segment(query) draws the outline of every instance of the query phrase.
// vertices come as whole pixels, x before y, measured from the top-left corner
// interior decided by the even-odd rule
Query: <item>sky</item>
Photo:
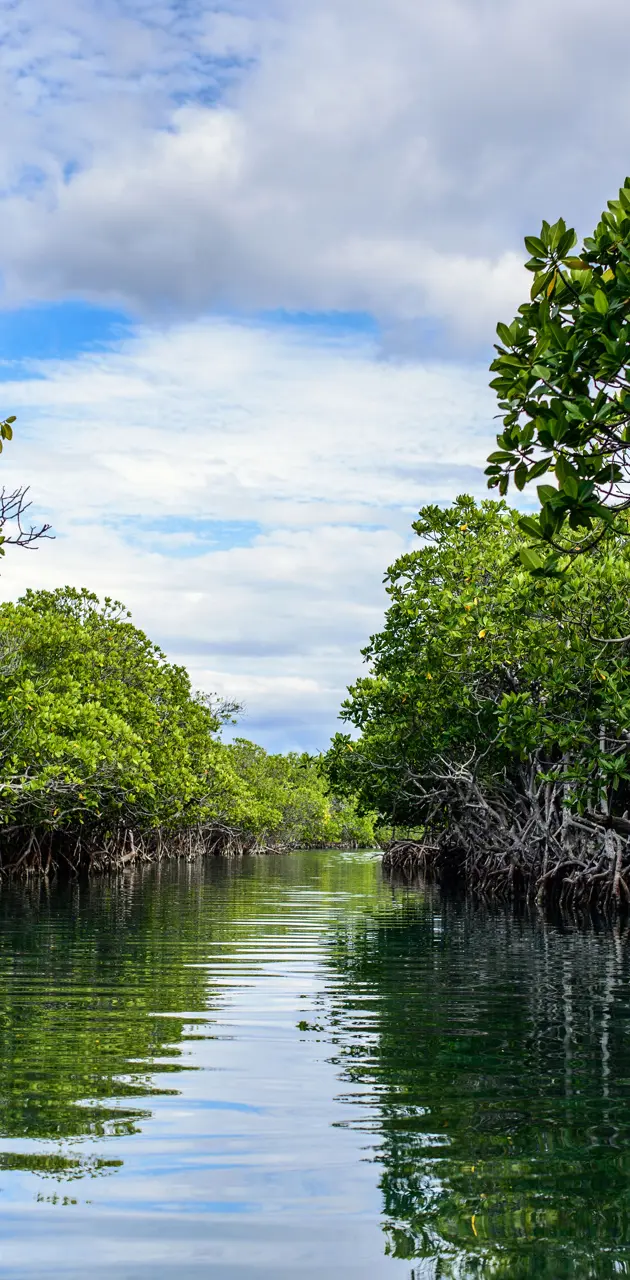
[[[362,670],[361,648],[383,620],[385,568],[415,541],[410,525],[420,505],[485,492],[484,463],[497,426],[487,370],[497,320],[510,320],[527,290],[522,237],[561,215],[585,235],[630,169],[630,8],[618,0],[527,0],[225,0],[0,0],[0,227],[0,411],[17,415],[15,439],[0,458],[4,485],[30,484],[34,517],[51,521],[56,538],[32,552],[15,551],[2,562],[0,598],[15,599],[26,587],[76,585],[124,600],[139,625],[190,671],[195,686],[240,700],[244,708],[238,731],[275,750],[326,748],[346,686]]]

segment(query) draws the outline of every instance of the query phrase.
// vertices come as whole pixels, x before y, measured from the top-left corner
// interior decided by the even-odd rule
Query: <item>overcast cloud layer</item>
[[[8,299],[77,294],[124,302],[148,316],[168,310],[191,315],[212,307],[362,309],[403,324],[420,316],[446,322],[464,338],[488,339],[498,315],[507,317],[522,293],[520,236],[561,212],[587,227],[630,167],[630,85],[627,74],[630,10],[624,0],[600,0],[596,15],[587,0],[389,0],[258,0],[230,6],[199,0],[98,0],[5,0],[0,7],[4,27],[3,232],[0,254]]]

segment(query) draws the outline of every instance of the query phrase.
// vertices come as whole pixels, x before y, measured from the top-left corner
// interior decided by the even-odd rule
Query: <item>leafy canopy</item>
[[[124,607],[108,599],[102,605],[92,593],[67,588],[54,591],[27,592],[20,602],[0,606],[0,800],[3,821],[63,826],[94,821],[134,821],[144,827],[185,821],[189,814],[203,812],[210,776],[215,796],[230,780],[222,776],[216,741],[219,718],[209,703],[193,695],[186,670],[168,663],[158,648],[131,622]]]
[[[370,818],[358,818],[353,801],[334,798],[317,760],[307,756],[272,756],[242,739],[231,745],[220,740],[220,728],[236,709],[194,692],[186,669],[169,663],[158,647],[133,623],[123,605],[108,599],[102,603],[89,591],[66,588],[27,593],[19,602],[0,606],[0,824],[39,832],[108,833],[123,826],[140,834],[161,828],[166,833],[196,826],[228,825],[266,844],[374,843]]]
[[[402,825],[424,823],[432,812],[438,781],[462,766],[473,769],[488,794],[510,783],[517,792],[530,769],[571,783],[567,802],[579,810],[593,809],[604,799],[613,811],[623,813],[629,804],[630,773],[627,750],[630,733],[630,642],[623,640],[630,630],[630,543],[616,533],[589,556],[575,559],[561,578],[535,578],[519,561],[519,516],[503,504],[462,497],[451,508],[425,507],[414,527],[423,545],[397,560],[386,576],[390,604],[383,627],[364,650],[370,671],[351,687],[341,714],[361,735],[337,734],[327,758],[334,785],[357,795],[385,819]],[[624,536],[630,532],[628,517],[624,517]]]
[[[534,275],[529,301],[521,305],[512,324],[497,324],[497,355],[491,366],[504,425],[497,439],[497,449],[488,457],[488,484],[505,496],[511,480],[518,490],[549,473],[557,482],[538,485],[539,515],[521,519],[521,528],[534,543],[521,556],[528,569],[542,570],[541,543],[552,547],[544,569],[553,571],[564,554],[572,556],[593,545],[612,528],[624,533],[626,526],[615,522],[630,504],[630,374],[630,181],[628,177],[615,200],[611,200],[594,232],[576,255],[576,234],[560,218],[553,226],[544,221],[539,235],[524,238],[530,257],[525,266]]]

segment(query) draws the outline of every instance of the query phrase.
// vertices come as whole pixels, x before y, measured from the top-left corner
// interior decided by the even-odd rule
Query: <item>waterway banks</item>
[[[86,1256],[95,1280],[123,1274],[133,1280],[322,1280],[409,1280],[420,1277],[601,1280],[626,1272],[630,1259],[627,1033],[630,1022],[630,958],[628,930],[550,924],[541,914],[494,907],[426,885],[405,886],[382,874],[379,858],[370,854],[300,852],[273,858],[216,858],[135,866],[121,875],[7,884],[0,895],[0,1215],[4,1269],[12,1280],[63,1280],[84,1275]]]
[[[167,861],[184,861],[191,863],[210,857],[237,858],[258,855],[282,855],[306,848],[336,849],[343,846],[330,841],[306,844],[283,840],[265,841],[254,833],[217,823],[172,831],[161,829],[142,832],[123,826],[111,833],[98,829],[86,832],[76,831],[7,829],[0,834],[0,879],[54,877],[57,873],[90,874],[122,871]],[[357,842],[344,842],[343,848],[358,848]]]
[[[583,912],[596,911],[611,915],[627,914],[630,907],[630,840],[603,820],[574,819],[567,815],[571,819],[559,833],[560,838],[541,840],[531,836],[529,843],[520,836],[518,842],[510,839],[511,831],[491,832],[487,841],[481,839],[464,846],[452,838],[447,830],[434,840],[400,839],[389,841],[383,856],[383,870],[396,872],[410,880],[419,875],[443,885],[459,884],[467,890],[495,901],[523,900],[547,908]]]

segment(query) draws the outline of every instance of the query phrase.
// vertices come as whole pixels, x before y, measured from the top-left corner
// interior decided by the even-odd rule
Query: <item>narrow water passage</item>
[[[384,881],[378,858],[360,854],[317,853],[164,867],[126,877],[65,886],[4,888],[0,897],[0,1275],[10,1277],[211,1278],[269,1280],[273,1277],[383,1278],[630,1275],[630,1003],[628,944],[622,931],[577,931],[442,899],[435,890],[406,890]]]

